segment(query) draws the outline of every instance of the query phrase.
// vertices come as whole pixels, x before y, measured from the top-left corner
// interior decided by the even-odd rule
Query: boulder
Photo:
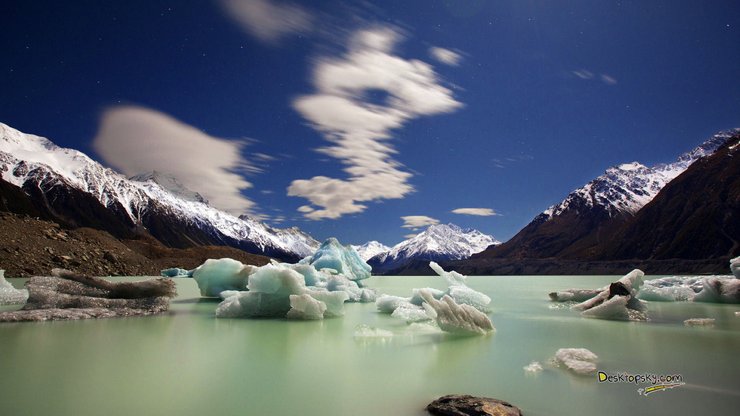
[[[522,412],[519,408],[507,402],[493,398],[481,397],[476,397],[468,395],[447,395],[437,399],[428,405],[426,409],[431,415],[451,416],[521,416]]]

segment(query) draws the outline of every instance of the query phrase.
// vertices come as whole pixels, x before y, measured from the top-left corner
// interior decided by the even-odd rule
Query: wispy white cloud
[[[462,55],[452,50],[444,48],[438,47],[431,47],[429,50],[430,55],[435,59],[440,62],[449,65],[454,66],[458,66],[462,59]]]
[[[270,0],[219,0],[225,11],[250,34],[267,43],[276,43],[282,37],[289,34],[307,32],[311,30],[313,21],[313,15],[304,8],[295,4]]]
[[[451,211],[452,213],[464,215],[483,216],[492,216],[501,215],[490,208],[458,208]]]
[[[150,109],[134,106],[123,106],[110,109],[104,113],[93,146],[97,153],[109,164],[129,176],[155,170],[173,175],[186,187],[201,194],[209,200],[211,205],[236,215],[251,211],[255,204],[240,193],[253,185],[236,172],[249,170],[250,164],[241,154],[245,143],[211,136],[166,114]]]
[[[419,234],[415,234],[411,233],[413,234],[407,234],[403,236],[406,239],[410,239],[415,237]]]
[[[439,224],[439,220],[431,217],[425,216],[404,216],[400,218],[404,221],[404,224],[400,227],[415,230],[427,226]]]
[[[572,71],[572,74],[581,79],[591,79],[595,76],[594,75],[593,73],[589,71],[584,69],[579,69],[581,70],[576,70]]]
[[[301,207],[301,212],[309,219],[339,218],[343,215],[362,212],[367,208],[366,201],[402,198],[414,189],[408,182],[412,174],[403,170],[401,164],[392,157],[397,153],[390,142],[392,130],[402,127],[407,121],[422,116],[453,112],[463,105],[452,96],[452,91],[441,84],[431,66],[419,60],[408,60],[393,54],[393,47],[401,38],[400,33],[390,28],[375,28],[356,32],[350,39],[348,51],[340,57],[318,59],[315,63],[312,80],[316,90],[315,94],[300,96],[294,100],[293,107],[321,133],[331,145],[316,150],[341,161],[349,178],[340,179],[321,176],[293,181],[288,188],[288,195],[306,198],[313,205]],[[382,104],[374,103],[368,96],[371,91],[383,91],[388,95]]]
[[[608,85],[613,85],[617,84],[617,80],[613,77],[607,74],[601,74],[600,79],[601,77],[602,82],[603,82]]]

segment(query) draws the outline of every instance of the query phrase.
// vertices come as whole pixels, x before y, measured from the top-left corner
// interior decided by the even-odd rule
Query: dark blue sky
[[[717,131],[740,126],[740,4],[736,1],[387,1],[367,2],[203,1],[11,1],[0,2],[0,121],[23,131],[48,137],[61,146],[76,148],[111,166],[126,165],[126,161],[107,159],[94,144],[103,115],[122,104],[165,114],[214,138],[250,138],[241,155],[252,168],[242,175],[252,186],[241,194],[253,204],[249,210],[280,226],[296,225],[320,239],[336,235],[342,242],[361,243],[373,238],[394,245],[410,232],[401,216],[424,216],[480,230],[506,241],[537,214],[612,165],[637,160],[647,165],[669,161]],[[389,104],[410,79],[398,79],[389,92],[363,82],[364,77],[328,77],[328,87],[312,81],[324,63],[358,64],[349,55],[381,51],[391,64],[424,74],[423,68],[403,66],[414,58],[432,70],[433,85],[405,96],[399,126],[372,132],[372,143],[384,143],[396,151],[381,151],[382,164],[314,151],[321,147],[352,148],[367,133],[368,125],[339,133],[316,120],[335,115],[341,107],[297,105],[298,98],[330,92],[372,109]],[[287,196],[292,181],[324,177],[346,182],[352,174],[342,169],[354,166],[365,172],[354,176],[379,187],[373,200],[328,201],[324,207],[309,195],[316,187]],[[364,31],[392,34],[393,48],[373,49],[355,40]],[[400,177],[396,197],[371,175],[381,171]],[[433,46],[457,53],[457,64],[445,64],[429,55]],[[451,210],[470,207],[495,209],[496,216],[458,215]],[[416,99],[429,89],[439,89],[438,97]],[[338,218],[314,214],[328,205]],[[426,102],[440,102],[433,110],[420,110]],[[167,171],[172,160],[163,160],[159,169]],[[350,182],[353,193],[364,182]]]

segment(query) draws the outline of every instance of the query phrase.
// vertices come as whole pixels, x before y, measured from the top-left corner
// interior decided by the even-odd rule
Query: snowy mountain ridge
[[[354,245],[352,246],[358,253],[363,260],[367,262],[371,258],[379,254],[384,253],[390,251],[391,248],[377,241],[373,240],[361,245]]]
[[[675,162],[648,167],[638,162],[627,163],[608,168],[605,173],[572,192],[561,202],[550,207],[535,218],[533,222],[544,222],[561,215],[565,212],[572,209],[602,207],[610,217],[622,214],[633,215],[653,199],[666,184],[685,171],[692,163],[701,158],[712,154],[730,137],[740,129],[734,129],[717,133],[696,148],[679,156]]]
[[[211,234],[220,234],[238,241],[247,240],[263,250],[279,250],[302,257],[313,253],[320,244],[312,237],[296,228],[276,229],[258,221],[249,219],[241,219],[212,207],[203,202],[188,199],[175,195],[153,180],[143,182],[131,180],[112,170],[103,166],[80,151],[60,147],[44,137],[25,134],[0,122],[0,174],[4,180],[22,188],[27,182],[38,187],[70,186],[94,196],[104,207],[112,209],[122,208],[133,224],[140,224],[147,211],[155,207]]]

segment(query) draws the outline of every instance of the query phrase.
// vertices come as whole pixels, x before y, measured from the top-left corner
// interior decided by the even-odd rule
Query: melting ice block
[[[696,326],[709,327],[713,327],[715,323],[715,319],[711,318],[692,318],[690,319],[684,320],[684,326]]]
[[[647,320],[647,316],[645,312],[648,309],[645,303],[636,298],[638,292],[643,283],[643,278],[644,274],[640,269],[635,269],[614,283],[610,284],[608,288],[602,291],[597,295],[577,305],[573,306],[574,309],[582,311],[582,316],[594,318],[623,320]]]
[[[384,294],[377,298],[376,302],[376,306],[379,312],[383,313],[392,314],[400,305],[405,304],[410,304],[410,298],[407,298]]]
[[[350,280],[358,282],[371,276],[371,267],[366,263],[362,259],[354,248],[350,245],[342,246],[336,238],[328,238],[313,255],[302,260],[301,263],[313,265],[316,270],[330,269],[336,272],[336,274],[342,274]]]
[[[228,290],[244,290],[247,285],[249,275],[256,270],[256,266],[245,265],[236,260],[228,258],[221,259],[208,259],[200,266],[195,269],[192,274],[193,279],[197,282],[202,296],[209,297],[218,297],[221,292]]]
[[[439,300],[434,299],[431,293],[422,290],[420,293],[424,301],[423,307],[425,308],[429,317],[435,320],[442,331],[465,335],[482,335],[495,330],[489,317],[472,306],[464,304],[459,305],[449,296],[445,295]]]
[[[26,302],[29,296],[28,290],[22,289],[16,289],[5,279],[4,274],[4,270],[0,270],[0,305],[22,304]]]
[[[449,287],[445,294],[449,296],[458,304],[464,304],[469,305],[484,313],[490,312],[488,306],[491,301],[490,297],[480,292],[474,290],[470,288],[465,284],[466,276],[454,271],[447,272],[435,262],[430,262],[429,265],[436,273],[447,281]]]
[[[460,285],[465,286],[466,276],[454,271],[447,272],[440,266],[435,262],[431,261],[429,265],[432,270],[447,281],[448,286],[455,286]]]
[[[162,277],[192,277],[194,270],[188,270],[180,268],[167,268],[169,269],[164,269],[159,272]]]
[[[735,277],[735,278],[740,279],[740,256],[739,256],[730,260],[730,267],[731,271]]]
[[[431,319],[423,307],[407,303],[402,303],[392,312],[391,316],[397,318],[403,319],[409,324],[416,322],[420,322],[427,321]]]
[[[593,374],[597,370],[596,363],[598,357],[597,355],[585,348],[563,348],[556,351],[555,358],[556,361],[575,373],[581,375]]]
[[[316,299],[315,299],[308,294],[304,294],[300,295],[290,295],[289,297],[291,309],[287,313],[287,318],[292,319],[315,320],[322,319],[327,308],[325,303]]]
[[[563,291],[553,292],[549,293],[549,296],[552,301],[559,302],[569,302],[567,301],[582,302],[588,300],[594,297],[607,288],[601,288],[599,289],[568,289]]]
[[[695,303],[696,302],[729,303],[740,303],[740,279],[717,277],[707,277],[702,280],[702,290],[694,298]]]

